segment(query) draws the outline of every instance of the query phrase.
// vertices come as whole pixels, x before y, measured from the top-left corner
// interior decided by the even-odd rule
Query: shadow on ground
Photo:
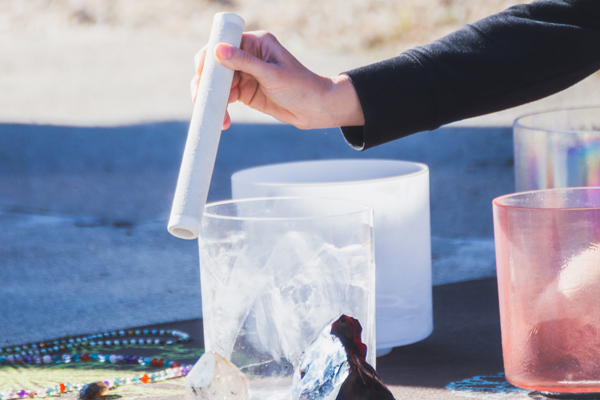
[[[166,221],[170,208],[187,131],[187,122],[165,122],[113,127],[76,127],[8,124],[0,125],[0,246],[0,338],[10,343],[37,340],[92,331],[198,318],[201,314],[197,249],[196,243],[175,239],[166,232]],[[491,199],[513,191],[512,135],[509,128],[444,128],[411,136],[364,152],[356,152],[345,143],[338,129],[302,131],[290,126],[239,124],[223,132],[208,201],[230,198],[230,175],[239,169],[279,162],[333,158],[384,158],[424,162],[429,165],[431,173],[431,211],[434,285],[494,276]],[[36,323],[32,325],[15,323],[23,318]]]
[[[434,330],[431,336],[420,342],[411,345],[395,348],[389,356],[377,358],[377,368],[385,382],[392,385],[442,388],[451,382],[479,375],[495,375],[503,371],[499,313],[496,279],[486,279],[438,286],[433,289],[434,309]]]

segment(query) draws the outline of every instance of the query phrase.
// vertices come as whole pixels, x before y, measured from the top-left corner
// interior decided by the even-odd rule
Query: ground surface
[[[406,399],[453,399],[474,398],[484,400],[522,400],[531,399],[530,392],[513,387],[504,380],[503,373],[497,294],[495,279],[482,280],[444,285],[433,288],[435,332],[429,337],[419,343],[394,349],[391,354],[377,359],[377,369],[397,400]],[[113,365],[80,363],[75,365],[59,366],[50,369],[31,366],[26,369],[16,369],[4,366],[0,368],[0,388],[18,384],[25,388],[35,387],[37,382],[64,380],[109,378],[113,376],[126,376],[153,369],[146,367],[117,367]],[[159,329],[177,329],[191,333],[193,340],[182,349],[178,347],[170,348],[125,347],[118,349],[111,347],[95,351],[107,353],[161,356],[193,363],[202,345],[202,320],[193,320],[155,326]],[[111,391],[111,396],[145,399],[180,399],[184,392],[182,378],[164,383],[128,386]],[[64,398],[75,398],[73,393]]]
[[[9,343],[71,335],[81,332],[198,318],[201,312],[197,242],[177,239],[168,234],[166,226],[188,123],[170,122],[103,128],[20,125],[0,125],[0,240],[0,338]],[[346,145],[338,130],[300,131],[290,126],[250,124],[235,126],[223,134],[208,201],[231,198],[230,175],[243,168],[279,162],[333,158],[368,158],[401,159],[426,163],[430,167],[433,280],[435,285],[495,275],[492,232],[491,201],[494,197],[514,190],[511,130],[506,128],[455,128],[420,134],[365,152],[356,152]],[[35,324],[16,323],[25,319]]]
[[[261,0],[238,1],[28,0],[4,0],[0,2],[0,222],[0,335],[3,344],[45,339],[103,329],[200,318],[201,311],[196,243],[174,240],[164,229],[191,109],[188,84],[193,72],[192,56],[207,41],[212,15],[218,11],[236,11],[246,18],[250,29],[271,29],[304,65],[323,75],[331,75],[394,55],[411,46],[425,43],[471,21],[518,2],[514,1],[349,1],[345,0],[280,2]],[[337,130],[300,132],[236,104],[230,108],[235,125],[223,139],[210,200],[228,198],[228,178],[234,170],[267,163],[306,159],[364,157],[404,159],[426,162],[431,168],[434,284],[495,276],[490,202],[493,197],[513,191],[512,146],[509,127],[516,116],[541,109],[600,104],[600,76],[596,74],[570,89],[527,106],[457,123],[474,127],[470,130],[443,130],[422,134],[361,154],[349,150]],[[381,361],[381,370],[398,398],[447,398],[446,384],[481,374],[496,376],[501,371],[496,306],[463,296],[494,288],[489,282],[478,289],[465,282],[436,300],[436,331],[427,341],[400,349]],[[454,347],[447,342],[456,339],[462,344]],[[434,289],[438,295],[449,285]],[[465,395],[482,399],[478,393]]]
[[[332,76],[353,68],[393,56],[412,46],[426,43],[470,22],[522,1],[430,0],[311,1],[279,2],[263,0],[178,0],[169,2],[124,0],[5,0],[0,3],[0,121],[7,122],[89,125],[114,125],[151,121],[188,120],[191,114],[188,84],[193,74],[193,56],[208,39],[212,17],[216,11],[235,11],[247,19],[249,29],[265,29],[274,32],[299,60],[319,74]],[[510,125],[516,116],[543,109],[597,104],[600,96],[600,74],[560,94],[516,109],[462,122],[473,126]],[[271,118],[255,113],[240,105],[233,105],[231,114],[235,122],[276,122]]]

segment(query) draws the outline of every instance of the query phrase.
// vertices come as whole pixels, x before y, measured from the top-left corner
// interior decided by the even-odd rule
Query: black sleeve
[[[347,142],[359,151],[421,131],[434,129],[446,123],[505,109],[536,100],[565,89],[600,69],[600,0],[543,0],[514,7],[464,27],[449,35],[424,46],[411,49],[394,58],[354,70],[346,72],[355,87],[363,109],[366,125],[359,127],[341,127]]]

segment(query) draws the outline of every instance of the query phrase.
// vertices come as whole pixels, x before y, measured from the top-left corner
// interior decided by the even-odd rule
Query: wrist
[[[332,118],[333,126],[360,126],[364,125],[364,117],[361,105],[355,88],[350,79],[347,75],[342,74],[331,78],[331,87],[329,91],[328,100],[326,106]]]

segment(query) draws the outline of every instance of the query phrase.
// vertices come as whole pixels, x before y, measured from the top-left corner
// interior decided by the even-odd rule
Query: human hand
[[[228,102],[240,101],[254,109],[274,117],[283,122],[289,123],[301,129],[323,128],[337,126],[364,125],[364,119],[356,91],[346,74],[331,78],[319,76],[307,69],[268,32],[258,31],[243,34],[239,49],[224,43],[218,44],[215,50],[217,60],[227,67],[235,70]],[[196,74],[191,83],[192,99],[195,99],[206,56],[207,45],[195,56]],[[226,111],[223,129],[227,129],[231,123],[229,115]]]

